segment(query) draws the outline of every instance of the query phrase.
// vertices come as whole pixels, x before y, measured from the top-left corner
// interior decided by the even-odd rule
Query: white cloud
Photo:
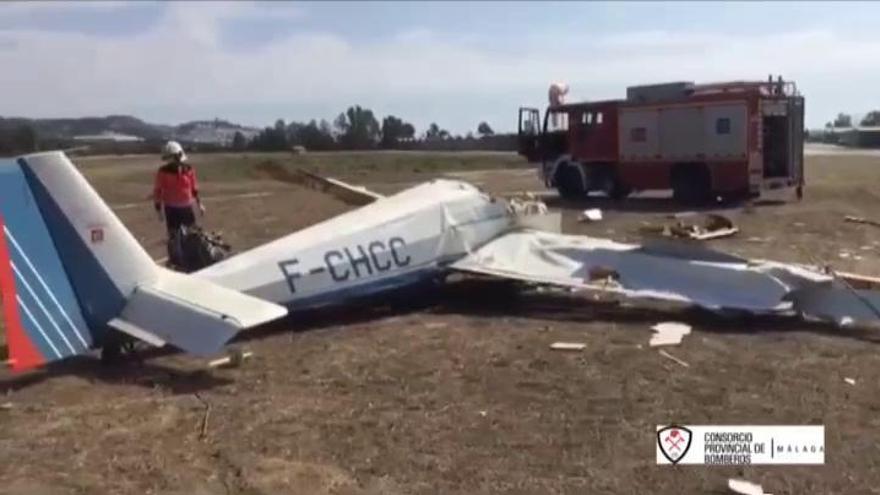
[[[64,2],[55,0],[51,1],[32,0],[5,0],[0,3],[0,10],[4,15],[26,13],[39,13],[51,11],[91,10],[93,11],[112,10],[132,5],[123,1],[106,0],[102,1],[66,1]]]
[[[514,49],[495,51],[420,29],[407,31],[379,42],[355,43],[338,36],[319,32],[300,32],[248,51],[224,49],[218,41],[223,22],[244,18],[285,15],[295,18],[303,14],[296,9],[277,14],[251,3],[214,3],[210,5],[171,2],[163,21],[148,33],[112,39],[82,34],[36,31],[7,31],[0,52],[0,67],[13,67],[0,73],[0,85],[5,91],[0,114],[43,116],[116,113],[148,108],[222,109],[235,107],[292,108],[299,106],[340,110],[349,104],[358,102],[396,111],[422,126],[434,120],[461,131],[487,116],[496,116],[495,128],[509,129],[515,125],[515,109],[520,103],[543,105],[548,82],[562,79],[572,84],[571,98],[597,99],[621,97],[627,85],[674,80],[712,81],[730,79],[762,79],[771,72],[796,80],[807,95],[808,116],[814,123],[830,119],[838,110],[857,111],[880,104],[874,95],[880,81],[880,66],[870,63],[880,51],[880,40],[862,40],[831,31],[809,31],[745,37],[721,34],[646,32],[604,36],[581,35],[531,40]],[[263,118],[265,124],[277,117],[300,117],[278,111]],[[162,120],[171,121],[197,116],[176,114]]]

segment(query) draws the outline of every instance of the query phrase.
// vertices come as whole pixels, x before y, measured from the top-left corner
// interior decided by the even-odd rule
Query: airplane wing
[[[339,180],[318,175],[299,169],[292,172],[277,164],[271,163],[267,163],[257,166],[259,170],[275,180],[292,183],[313,189],[331,195],[348,204],[355,206],[364,206],[384,197],[383,195],[370,191],[363,187],[354,186]]]
[[[755,262],[703,248],[670,241],[648,245],[623,244],[603,239],[519,229],[496,238],[450,266],[454,270],[548,285],[616,293],[626,298],[659,300],[697,306],[712,310],[735,310],[758,314],[799,314],[838,323],[842,321],[877,322],[880,314],[870,309],[880,307],[880,291],[853,291],[838,284],[833,277],[797,265],[769,262]]]

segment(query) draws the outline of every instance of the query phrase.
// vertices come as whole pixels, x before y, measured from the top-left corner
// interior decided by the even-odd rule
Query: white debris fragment
[[[761,485],[742,480],[732,479],[728,479],[728,488],[734,492],[743,495],[772,495],[770,494],[765,494]]]
[[[486,417],[488,413],[484,410],[480,410],[482,411],[478,411],[478,414],[482,417]]]
[[[579,222],[593,222],[602,220],[603,216],[601,210],[597,208],[590,209],[584,210],[579,218]]]
[[[654,347],[670,345],[677,345],[681,343],[683,336],[691,333],[691,327],[687,324],[675,322],[662,322],[651,327],[656,333],[651,338],[649,342],[650,347]]]
[[[243,361],[252,357],[254,353],[247,351],[243,352],[235,350],[230,352],[228,356],[211,361],[208,363],[208,367],[212,368],[225,367],[223,366],[237,367],[241,365]]]
[[[839,257],[843,259],[847,259],[850,258],[851,254],[849,252],[845,251],[841,251],[839,254]]]
[[[846,377],[845,376],[844,380],[846,383],[852,386],[855,386],[856,384],[856,380],[852,378]]]
[[[579,351],[585,349],[586,345],[582,343],[560,342],[555,342],[549,347],[553,350],[558,350]]]

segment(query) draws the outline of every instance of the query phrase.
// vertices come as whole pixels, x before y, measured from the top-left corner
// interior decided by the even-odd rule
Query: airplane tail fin
[[[211,283],[172,272],[155,264],[137,241],[62,152],[49,152],[0,161],[0,279],[10,363],[14,369],[21,370],[82,353],[101,344],[107,328],[111,327],[156,345],[167,343],[196,354],[209,354],[218,350],[239,330],[281,317],[287,312],[284,308]]]

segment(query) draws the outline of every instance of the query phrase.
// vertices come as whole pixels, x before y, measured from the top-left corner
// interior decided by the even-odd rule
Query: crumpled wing
[[[840,295],[832,277],[794,265],[770,262],[753,262],[702,248],[680,243],[674,248],[670,245],[644,246],[624,244],[602,239],[525,230],[511,232],[496,238],[450,266],[456,270],[530,282],[582,289],[609,291],[629,298],[662,300],[693,305],[712,310],[737,310],[758,314],[781,313],[804,313],[837,322],[853,305],[846,307],[812,293],[806,298],[807,290],[825,288],[824,294]],[[866,318],[871,314],[861,310],[855,317]]]
[[[275,180],[291,183],[316,190],[323,193],[328,194],[348,204],[355,206],[363,206],[386,197],[362,187],[355,186],[333,178],[325,177],[300,169],[290,171],[280,165],[273,163],[265,163],[258,166],[258,170]]]

